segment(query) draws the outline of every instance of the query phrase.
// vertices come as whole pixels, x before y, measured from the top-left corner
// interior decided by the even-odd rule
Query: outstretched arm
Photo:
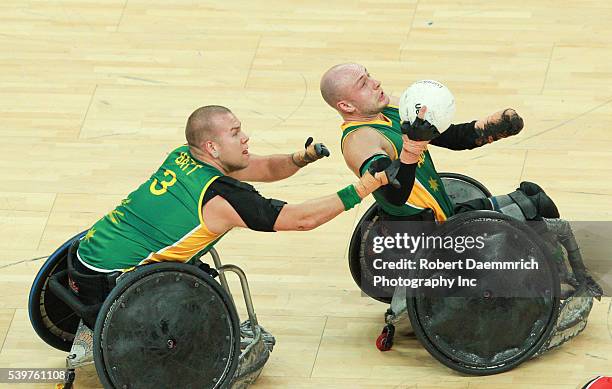
[[[507,109],[496,112],[481,119],[466,123],[457,124],[453,124],[439,136],[430,142],[433,145],[454,150],[464,150],[476,148],[498,140],[518,134],[523,128],[524,124],[523,120],[513,108],[507,108]],[[395,96],[390,96],[390,105],[399,106],[399,98]]]
[[[296,173],[300,168],[292,160],[292,154],[278,154],[262,156],[251,154],[250,157],[249,166],[243,169],[231,173],[228,175],[240,181],[263,182],[272,182],[284,179],[289,177]]]
[[[504,110],[496,112],[482,119],[468,123],[464,123],[451,126],[439,136],[431,141],[430,143],[437,146],[455,150],[463,150],[476,148],[501,139],[518,134],[523,128],[524,125],[523,120],[514,109],[509,108]]]
[[[251,154],[248,167],[229,174],[232,177],[240,181],[271,182],[281,180],[289,177],[296,173],[300,168],[321,158],[329,156],[330,154],[326,146],[321,143],[313,144],[313,138],[309,137],[305,144],[305,148],[292,154],[280,154],[261,156]]]
[[[244,227],[259,231],[303,231],[310,230],[332,219],[343,211],[351,209],[369,194],[380,187],[389,183],[396,186],[400,184],[394,179],[398,169],[391,165],[383,171],[377,171],[373,168],[366,172],[357,183],[347,186],[334,194],[297,204],[287,204],[278,200],[264,198],[249,185],[233,180],[228,177],[221,177],[211,185],[213,191],[211,199],[207,201],[202,210],[202,217],[208,230],[215,233],[223,233],[234,227]]]

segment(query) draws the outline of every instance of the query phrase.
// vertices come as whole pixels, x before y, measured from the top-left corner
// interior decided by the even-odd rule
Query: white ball
[[[419,111],[422,106],[427,106],[427,111],[425,115],[425,119],[432,124],[441,132],[445,131],[451,124],[456,110],[454,97],[448,88],[439,82],[432,80],[422,80],[414,83],[403,92],[400,99],[399,110],[401,120],[413,123],[417,116]]]

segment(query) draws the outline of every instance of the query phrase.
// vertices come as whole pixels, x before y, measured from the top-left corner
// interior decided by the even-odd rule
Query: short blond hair
[[[223,106],[215,105],[208,105],[196,109],[189,117],[186,124],[185,135],[187,142],[189,146],[199,148],[202,144],[202,143],[215,137],[213,119],[216,115],[231,113],[231,110]]]

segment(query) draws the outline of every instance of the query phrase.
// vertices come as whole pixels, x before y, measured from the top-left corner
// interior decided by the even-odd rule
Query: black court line
[[[45,259],[49,257],[49,255],[45,256],[37,257],[29,259],[21,260],[3,265],[0,266],[0,269],[2,269],[17,265],[22,263],[38,261],[38,260]]]

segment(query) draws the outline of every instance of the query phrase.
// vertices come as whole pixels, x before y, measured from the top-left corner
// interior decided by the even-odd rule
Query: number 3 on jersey
[[[159,181],[159,183],[157,179],[154,179],[150,186],[150,192],[154,195],[158,195],[156,196],[162,195],[167,192],[167,188],[175,184],[177,179],[176,174],[172,170],[166,169],[163,176],[171,176],[171,179],[167,181]],[[157,187],[158,183],[162,186],[159,190]]]

